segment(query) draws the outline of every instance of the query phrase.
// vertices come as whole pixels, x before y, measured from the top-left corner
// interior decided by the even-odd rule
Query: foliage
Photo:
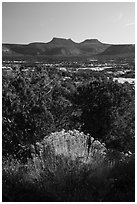
[[[26,202],[45,201],[88,201],[92,202],[103,201],[109,202],[114,201],[134,201],[134,160],[135,118],[134,114],[135,110],[134,86],[127,83],[120,84],[107,77],[102,73],[83,71],[77,72],[64,71],[59,69],[41,66],[37,66],[35,65],[26,65],[7,71],[3,70],[3,90],[2,88],[3,106],[2,113],[3,119],[2,123],[3,127],[3,137],[2,141],[3,147],[3,201],[22,201]],[[66,67],[72,64],[66,61]],[[52,63],[51,59],[47,60]]]
[[[74,104],[77,109],[81,113],[77,118],[82,125],[82,131],[92,134],[96,138],[108,144],[109,147],[120,150],[121,151],[125,151],[129,150],[134,152],[133,144],[134,142],[134,88],[130,85],[126,84],[122,85],[118,83],[113,82],[112,80],[103,78],[94,79],[87,83],[78,86],[76,91],[72,98]]]
[[[84,82],[83,79],[86,75],[80,74],[77,79],[77,75],[74,75],[73,81],[69,82],[63,80],[64,75],[56,70],[46,69],[43,67],[35,67],[33,72],[28,70],[27,72],[19,71],[14,71],[11,76],[3,76],[3,152],[13,153],[17,154],[20,149],[19,144],[27,146],[41,140],[44,136],[54,131],[58,131],[63,128],[67,130],[76,128],[82,130],[86,133],[89,133],[101,141],[105,142],[107,146],[122,151],[129,151],[134,152],[134,87],[126,83],[122,85],[110,79],[100,76],[90,78],[90,80]],[[81,84],[77,85],[73,82],[75,79],[83,81]],[[68,74],[69,78],[72,75]],[[87,78],[89,79],[89,77],[87,73]]]
[[[14,159],[7,159],[3,161],[3,201],[16,202],[14,201],[23,202],[34,202],[39,201],[45,202],[49,201],[56,202],[60,201],[61,202],[72,202],[70,201],[77,202],[84,202],[115,201],[125,201],[134,202],[134,175],[133,171],[134,163],[134,157],[129,159],[125,157],[125,159],[121,161],[117,161],[113,166],[109,166],[109,162],[105,163],[106,154],[104,158],[104,162],[98,162],[99,158],[94,157],[94,161],[90,162],[85,162],[78,160],[79,156],[73,160],[72,154],[67,155],[63,154],[56,154],[56,148],[58,147],[58,143],[54,144],[54,145],[48,141],[46,142],[47,139],[44,139],[43,142],[39,143],[39,153],[42,152],[43,153],[38,155],[34,154],[33,159],[29,159],[26,165],[22,164],[21,162]],[[70,134],[70,132],[58,132],[51,135],[53,136],[58,135],[63,139],[63,135]],[[102,145],[96,142],[96,147],[94,143],[95,149],[102,155],[101,151],[96,148]],[[122,188],[122,183],[117,190],[116,186],[121,182],[124,182],[123,185],[125,184],[124,188]],[[78,131],[74,131],[73,133],[78,134]],[[94,149],[91,149],[91,153],[93,153]],[[122,174],[123,170],[126,173]],[[83,133],[80,135],[83,136]]]
[[[7,153],[7,149],[11,153],[17,154],[19,150],[19,144],[24,145],[33,143],[39,139],[43,137],[43,133],[47,134],[49,130],[53,125],[53,118],[50,112],[47,107],[46,95],[50,87],[47,85],[51,82],[46,75],[40,75],[36,72],[32,73],[28,76],[20,72],[16,73],[16,77],[9,78],[8,82],[6,78],[3,78],[3,152]]]

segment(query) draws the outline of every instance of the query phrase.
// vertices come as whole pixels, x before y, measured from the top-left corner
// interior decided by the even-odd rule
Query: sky
[[[126,44],[135,43],[135,2],[70,2],[2,2],[2,43],[22,43],[27,44],[33,42],[47,42],[51,41],[53,37],[66,38],[66,39],[70,38],[76,42],[81,42],[87,39],[97,39],[104,43],[119,44]]]

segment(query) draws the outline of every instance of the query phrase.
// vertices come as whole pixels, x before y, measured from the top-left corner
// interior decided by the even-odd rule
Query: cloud
[[[125,27],[127,27],[135,25],[135,23],[134,22],[130,22],[130,23],[125,24]]]
[[[122,19],[123,15],[124,14],[120,13],[117,19],[117,21],[120,21]]]
[[[116,22],[120,21],[123,17],[123,13],[119,13],[119,14],[114,20],[114,22]]]

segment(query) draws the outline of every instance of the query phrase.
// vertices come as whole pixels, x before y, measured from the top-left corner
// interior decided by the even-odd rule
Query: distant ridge
[[[97,39],[87,39],[82,42],[83,43],[102,43]]]
[[[135,45],[131,44],[128,45],[128,44],[124,45],[112,45],[107,48],[103,53],[100,54],[105,55],[111,55],[126,54],[132,54],[133,53],[134,55],[135,51]]]
[[[55,43],[62,43],[60,44],[65,43],[65,44],[68,43],[76,43],[71,40],[72,39],[59,38],[54,37],[49,43],[52,43],[50,42]]]
[[[46,43],[42,42],[35,42],[27,44],[2,44],[2,52],[3,56],[8,56],[21,55],[26,56],[24,55],[41,56],[39,55],[46,56],[57,56],[61,57],[67,56],[65,57],[74,56],[83,56],[104,55],[110,55],[127,54],[129,55],[135,53],[135,45],[113,45],[100,42],[98,39],[87,39],[82,42],[78,43],[75,42],[70,39],[60,38],[58,38],[54,37],[51,41]]]

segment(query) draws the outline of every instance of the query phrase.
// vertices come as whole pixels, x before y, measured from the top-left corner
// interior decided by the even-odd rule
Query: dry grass
[[[45,138],[41,143],[37,144],[39,148],[39,155],[33,155],[33,159],[28,159],[27,165],[24,165],[19,161],[13,159],[9,159],[3,162],[3,201],[10,201],[15,202],[26,201],[30,202],[39,201],[57,201],[68,202],[87,201],[91,202],[102,201],[134,201],[134,163],[129,161],[121,161],[121,163],[114,164],[114,166],[107,165],[106,158],[106,150],[105,146],[97,141],[94,141],[89,155],[87,160],[87,154],[84,134],[77,131],[68,131],[70,132],[61,131],[50,135],[48,139]],[[123,182],[125,184],[125,188],[121,189],[115,189],[119,182]],[[123,175],[122,171],[126,171],[127,173]]]

